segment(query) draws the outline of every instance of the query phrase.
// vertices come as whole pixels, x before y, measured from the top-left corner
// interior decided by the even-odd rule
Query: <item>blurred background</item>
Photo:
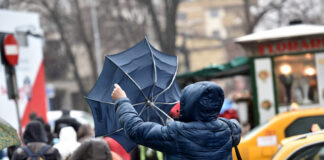
[[[259,0],[228,0],[224,1],[218,0],[102,0],[71,0],[67,1],[59,0],[37,0],[0,0],[0,8],[16,11],[33,12],[38,14],[40,18],[40,25],[43,30],[44,60],[46,80],[46,86],[51,92],[49,99],[49,108],[54,110],[63,109],[78,109],[89,111],[89,107],[83,98],[95,82],[100,71],[105,55],[118,53],[134,45],[146,36],[155,47],[162,51],[179,57],[179,74],[201,69],[212,64],[216,65],[226,63],[234,58],[247,55],[240,45],[234,43],[235,38],[255,32],[286,26],[293,20],[300,20],[304,23],[311,24],[323,24],[323,18],[324,2],[320,0],[311,0],[307,1],[299,0]],[[100,55],[96,59],[96,54],[99,50]]]
[[[82,124],[89,124],[94,127],[93,117],[85,97],[96,82],[105,61],[105,56],[119,53],[130,48],[145,38],[157,49],[167,54],[178,56],[178,65],[177,80],[180,88],[198,81],[213,81],[221,85],[225,93],[225,100],[220,116],[239,120],[245,136],[239,147],[244,159],[269,159],[276,154],[279,145],[284,146],[281,142],[284,138],[321,130],[324,126],[324,0],[153,0],[0,0],[0,45],[1,51],[0,62],[0,117],[11,124],[16,129],[23,129],[33,116],[42,119],[54,129],[56,120],[66,116],[61,112],[70,110],[69,115]],[[321,142],[320,147],[316,146],[314,150],[324,159],[324,139],[323,135],[303,143]],[[9,34],[13,34],[16,40],[12,40]],[[281,149],[286,154],[291,152]]]

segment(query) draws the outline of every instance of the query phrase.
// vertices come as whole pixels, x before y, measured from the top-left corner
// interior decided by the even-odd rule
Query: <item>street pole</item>
[[[19,46],[17,41],[13,34],[0,33],[0,53],[1,59],[0,57],[1,62],[0,64],[4,64],[5,70],[5,75],[7,87],[7,94],[9,99],[13,99],[15,103],[17,117],[18,123],[18,133],[21,138],[22,132],[22,127],[20,119],[19,106],[19,94],[16,76],[15,67],[18,63],[19,51]]]
[[[95,0],[90,0],[91,12],[91,17],[93,32],[94,42],[94,46],[96,57],[97,71],[98,75],[100,74],[102,67],[102,57],[101,52],[100,37],[99,32],[98,21],[96,9]]]
[[[12,87],[13,97],[12,97],[15,103],[17,117],[18,125],[18,133],[21,138],[22,134],[22,127],[20,118],[19,103],[19,98],[18,87],[17,82],[16,75],[14,67],[13,67],[9,69],[10,71],[10,75],[7,76],[11,76],[12,83]]]

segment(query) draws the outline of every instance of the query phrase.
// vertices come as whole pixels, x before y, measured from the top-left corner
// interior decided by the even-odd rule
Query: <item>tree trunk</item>
[[[173,55],[175,55],[176,47],[176,39],[177,33],[176,20],[177,10],[179,2],[179,0],[165,0],[165,12],[166,18],[165,16],[166,22],[166,28],[163,35],[165,35],[164,41],[165,40],[164,46],[162,46],[162,50],[166,53]]]
[[[173,55],[175,55],[176,47],[176,43],[175,45],[177,33],[176,22],[177,9],[179,4],[179,0],[165,0],[164,2],[164,6],[165,16],[164,18],[166,22],[165,23],[166,26],[164,28],[166,29],[162,30],[161,27],[160,22],[154,6],[151,0],[142,0],[142,3],[147,6],[148,11],[150,14],[152,21],[154,30],[159,43],[161,48],[163,52]]]
[[[80,6],[78,0],[74,0],[75,5],[77,13],[77,19],[78,27],[75,28],[77,28],[80,35],[82,39],[82,42],[86,47],[87,52],[90,59],[92,74],[93,82],[95,82],[96,81],[98,77],[96,63],[94,55],[93,45],[87,36],[86,33],[85,27],[82,19],[83,15],[81,11]]]
[[[52,9],[50,8],[48,2],[47,4],[47,0],[43,0],[42,3],[49,13],[51,18],[56,26],[61,37],[61,39],[65,47],[66,52],[70,60],[73,67],[74,78],[75,78],[78,84],[79,89],[82,95],[86,95],[87,94],[83,85],[82,82],[75,59],[75,58],[72,51],[71,46],[68,40],[65,36],[66,35],[64,30],[63,26],[60,21],[58,12],[54,9],[56,8]],[[89,110],[88,106],[85,110]]]

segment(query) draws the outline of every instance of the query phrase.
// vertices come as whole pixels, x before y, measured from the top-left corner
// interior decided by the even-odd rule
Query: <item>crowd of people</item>
[[[133,159],[148,160],[177,159],[232,159],[232,147],[236,147],[240,141],[241,131],[239,123],[235,120],[230,120],[219,117],[224,100],[224,93],[220,86],[212,82],[199,82],[188,86],[184,89],[180,99],[180,103],[175,106],[169,114],[177,121],[170,122],[165,126],[151,122],[144,122],[138,115],[127,96],[117,83],[111,97],[115,100],[115,109],[120,121],[121,125],[124,126],[125,132],[130,139],[139,145],[129,153],[116,141],[109,137],[94,138],[94,129],[89,125],[82,125],[74,118],[69,115],[69,111],[63,111],[62,117],[55,121],[53,132],[50,126],[35,114],[30,114],[30,121],[25,128],[22,138],[23,145],[19,146],[12,146],[7,149],[9,159],[14,160],[116,160],[129,160]],[[204,150],[204,154],[200,153]],[[238,153],[236,157],[240,157]]]
[[[51,126],[44,122],[42,118],[33,113],[30,116],[30,121],[26,126],[22,138],[23,145],[19,146],[12,146],[7,149],[7,155],[10,160],[52,160],[120,160],[141,159],[147,155],[142,153],[143,146],[139,146],[131,153],[127,153],[125,149],[116,141],[110,137],[100,138],[94,138],[94,129],[88,124],[81,124],[74,118],[69,115],[69,111],[63,110],[62,117],[55,121],[55,125],[52,132]],[[151,159],[149,155],[148,158],[143,159]]]
[[[113,151],[110,150],[109,143],[102,138],[94,138],[94,130],[90,125],[86,124],[81,125],[76,119],[69,116],[69,111],[63,111],[62,117],[57,120],[54,127],[52,132],[50,125],[46,124],[41,117],[39,117],[34,113],[30,115],[30,122],[26,126],[24,132],[22,136],[22,146],[12,146],[7,149],[7,155],[10,160],[37,160],[41,159],[52,160],[65,160],[69,159],[74,160],[90,160],[94,159],[103,160],[115,160],[130,159],[127,157],[123,158],[123,157]]]

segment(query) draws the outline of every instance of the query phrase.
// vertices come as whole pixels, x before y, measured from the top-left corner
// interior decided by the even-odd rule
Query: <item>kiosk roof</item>
[[[236,42],[240,43],[244,43],[256,41],[264,41],[280,39],[296,37],[311,35],[324,34],[324,26],[322,25],[314,25],[302,24],[298,24],[300,25],[295,25],[287,26],[270,30],[258,32],[243,36],[236,39]]]

